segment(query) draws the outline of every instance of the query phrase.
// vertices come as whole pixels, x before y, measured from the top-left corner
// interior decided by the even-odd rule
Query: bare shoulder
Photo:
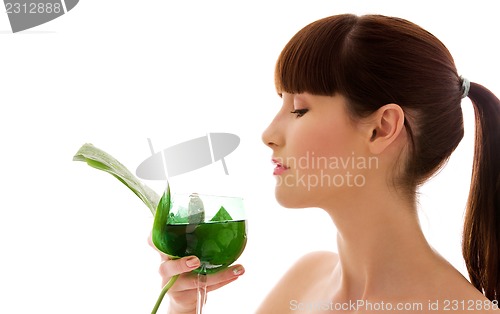
[[[289,277],[286,275],[297,275],[294,273],[302,271],[305,268],[311,270],[310,268],[313,267],[316,269],[324,270],[332,268],[337,265],[339,259],[338,254],[333,252],[327,251],[315,251],[306,254],[297,260],[287,272],[283,278],[283,279],[287,279]]]
[[[298,259],[275,286],[268,295],[256,313],[284,313],[288,312],[290,308],[289,304],[291,300],[299,298],[304,294],[327,273],[331,272],[338,263],[338,254],[326,251],[315,251],[307,254]]]
[[[452,294],[443,298],[441,298],[440,303],[442,304],[442,308],[450,311],[453,313],[470,313],[473,311],[484,313],[500,313],[499,305],[497,301],[492,302],[483,294],[474,288],[470,289],[462,289],[462,291]]]
[[[338,254],[333,252],[327,251],[314,251],[316,252],[311,252],[299,258],[285,274],[280,282],[285,282],[290,281],[294,282],[297,281],[297,277],[301,278],[305,275],[308,276],[310,281],[312,275],[316,274],[321,275],[332,270],[337,264],[339,259]],[[304,272],[304,270],[308,270],[306,274]]]
[[[468,279],[453,268],[452,271],[448,270],[442,271],[437,275],[434,276],[435,279],[433,287],[429,285],[428,294],[426,297],[429,301],[428,306],[430,310],[436,310],[459,314],[466,314],[474,312],[479,313],[500,313],[497,301],[493,302],[488,299],[484,294],[473,286]]]
[[[333,252],[327,251],[315,251],[302,256],[290,270],[291,271],[302,271],[306,268],[311,273],[314,269],[319,275],[323,275],[327,272],[331,272],[338,264],[339,258],[338,254]]]

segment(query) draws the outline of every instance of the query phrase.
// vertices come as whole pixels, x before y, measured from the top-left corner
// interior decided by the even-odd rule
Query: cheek
[[[302,187],[301,193],[296,194],[304,196],[305,191],[310,199],[320,200],[325,194],[332,195],[330,194],[347,193],[346,189],[350,189],[354,186],[361,186],[365,184],[366,180],[363,174],[363,170],[359,168],[358,158],[362,158],[361,144],[359,134],[354,131],[350,125],[343,124],[338,122],[329,124],[318,125],[312,130],[300,134],[300,145],[296,147],[295,154],[295,162],[296,177],[304,179],[298,183],[298,187]],[[293,192],[289,197],[295,197]]]
[[[298,140],[295,149],[295,156],[302,157],[308,159],[310,163],[319,158],[342,157],[346,157],[351,155],[354,148],[354,143],[352,131],[345,125],[337,121],[331,121],[333,122],[320,124],[297,133],[295,136]]]

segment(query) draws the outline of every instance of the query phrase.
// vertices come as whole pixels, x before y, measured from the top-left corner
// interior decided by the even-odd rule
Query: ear
[[[381,153],[389,147],[393,143],[394,143],[401,133],[404,126],[404,112],[399,105],[391,103],[383,106],[375,112],[370,120],[370,131],[369,148],[371,153],[377,155]]]

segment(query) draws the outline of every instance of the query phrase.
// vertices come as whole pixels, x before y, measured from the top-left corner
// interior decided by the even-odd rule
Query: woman
[[[499,254],[500,241],[500,102],[487,88],[458,76],[451,54],[440,41],[417,25],[401,19],[375,15],[338,15],[316,21],[299,31],[286,46],[279,57],[275,73],[276,88],[283,101],[283,106],[263,135],[263,142],[272,149],[276,180],[276,199],[285,207],[320,207],[328,213],[338,229],[338,253],[319,252],[306,255],[291,268],[263,302],[258,313],[288,313],[299,311],[311,313],[338,312],[352,313],[399,312],[431,313],[448,310],[456,313],[497,312],[500,290]],[[428,245],[419,225],[417,214],[416,195],[417,188],[436,173],[446,162],[464,135],[461,101],[464,96],[471,98],[476,114],[476,137],[472,179],[463,235],[463,253],[472,284]],[[172,313],[194,312],[196,294],[195,285],[188,274],[184,274],[170,292]],[[160,268],[164,283],[173,275],[190,271],[199,265],[197,258],[163,262]],[[209,281],[212,291],[231,282],[245,271],[240,264],[212,276]]]

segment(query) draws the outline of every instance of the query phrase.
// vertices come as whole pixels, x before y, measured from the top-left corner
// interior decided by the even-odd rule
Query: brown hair
[[[287,44],[278,58],[275,74],[275,81],[278,92],[298,93],[306,92],[317,95],[334,96],[337,92],[347,99],[349,111],[354,118],[367,117],[385,104],[394,103],[399,104],[405,113],[405,128],[409,136],[408,147],[403,173],[395,181],[398,187],[415,199],[416,189],[441,169],[460,142],[464,133],[461,100],[463,92],[462,81],[457,72],[452,56],[444,45],[434,36],[420,27],[404,19],[374,15],[359,16],[344,14],[325,18],[311,23],[298,32]],[[499,300],[500,286],[499,257],[500,237],[500,101],[488,90],[479,84],[471,83],[469,96],[475,106],[476,120],[476,136],[471,188],[467,208],[463,238],[463,253],[472,283],[491,300]]]

